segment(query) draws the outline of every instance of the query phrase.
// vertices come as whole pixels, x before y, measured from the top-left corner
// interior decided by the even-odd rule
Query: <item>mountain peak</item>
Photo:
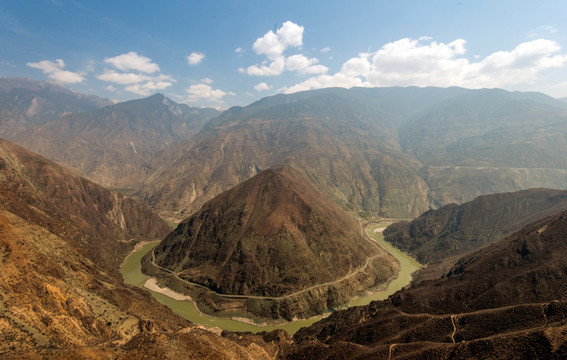
[[[269,316],[289,318],[314,315],[318,311],[349,301],[358,289],[382,283],[393,273],[392,259],[384,254],[373,244],[362,236],[360,225],[349,215],[325,197],[296,170],[288,166],[266,170],[206,203],[198,212],[181,223],[155,250],[156,261],[160,266],[177,272],[178,276],[188,281],[200,284],[222,294],[268,297],[270,301],[280,301]],[[326,283],[333,283],[332,299],[324,287]],[[349,276],[354,272],[372,281],[362,280],[357,276]],[[258,315],[249,305],[242,305],[249,311]],[[286,304],[288,297],[294,301],[294,305]],[[310,300],[305,300],[300,296],[308,296]],[[369,262],[369,257],[376,258]]]

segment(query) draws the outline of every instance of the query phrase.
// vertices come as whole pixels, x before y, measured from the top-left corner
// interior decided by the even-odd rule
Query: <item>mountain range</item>
[[[480,195],[525,189],[532,187],[566,188],[567,172],[562,153],[567,148],[562,139],[567,111],[564,103],[541,94],[507,92],[500,90],[470,90],[458,88],[388,88],[384,89],[328,89],[266,98],[243,108],[231,108],[209,123],[193,138],[176,144],[154,159],[149,167],[154,169],[136,193],[139,198],[173,218],[181,219],[196,211],[208,200],[267,168],[287,164],[294,166],[328,197],[347,209],[365,212],[376,212],[383,216],[403,218],[414,217],[429,209],[455,202],[460,203],[471,200]]]
[[[178,104],[157,93],[147,99],[128,101],[85,112],[66,115],[45,124],[29,133],[25,133],[15,139],[19,144],[37,153],[64,164],[80,174],[104,186],[112,188],[133,188],[145,174],[144,164],[159,152],[177,141],[188,138],[195,134],[206,121],[219,113],[213,109],[195,109],[183,104]]]
[[[72,90],[56,82],[50,81],[39,82],[23,78],[0,78],[0,137],[13,141],[21,134],[67,114],[89,111],[113,104],[112,101]]]
[[[180,221],[196,211],[207,201],[263,170],[287,164],[297,169],[325,195],[346,209],[396,218],[414,218],[427,210],[449,204],[469,201],[480,195],[513,191],[537,187],[566,189],[567,164],[563,155],[567,147],[564,138],[567,103],[539,93],[509,92],[497,89],[429,88],[403,88],[380,88],[326,89],[268,97],[244,107],[234,107],[221,114],[213,109],[197,109],[176,103],[160,95],[65,115],[29,126],[13,139],[19,144],[67,166],[97,183],[134,195],[171,220]],[[8,78],[4,83],[17,82]]]
[[[56,83],[0,78],[0,135],[43,153],[45,158],[2,139],[0,144],[0,357],[71,359],[205,358],[248,359],[379,358],[398,359],[481,358],[532,358],[561,359],[567,357],[566,245],[567,223],[566,102],[537,93],[510,92],[497,89],[428,88],[328,89],[273,96],[219,113],[214,110],[189,108],[158,94],[148,98],[119,103],[72,91]],[[396,223],[384,230],[385,238],[426,264],[409,286],[382,301],[338,311],[291,336],[281,330],[257,334],[224,332],[191,324],[140,289],[124,284],[118,269],[127,254],[148,240],[162,240],[140,266],[172,288],[197,286],[209,288],[192,295],[205,311],[230,316],[282,317],[309,316],[344,304],[356,293],[392,278],[398,264],[364,237],[360,223],[388,216],[416,220]],[[230,313],[230,295],[251,306]],[[174,230],[158,215],[181,223]]]

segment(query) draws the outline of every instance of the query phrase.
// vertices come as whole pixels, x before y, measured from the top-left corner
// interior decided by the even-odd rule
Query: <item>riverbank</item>
[[[234,319],[215,317],[201,313],[190,300],[181,298],[184,294],[169,294],[168,290],[175,293],[171,290],[159,287],[155,281],[141,272],[141,260],[143,256],[156,246],[158,242],[152,242],[144,245],[138,250],[133,251],[125,260],[121,268],[122,273],[126,283],[147,289],[161,303],[171,308],[174,312],[195,323],[210,327],[233,331],[245,331],[254,332],[269,331],[277,329],[282,329],[292,334],[302,327],[308,326],[328,315],[327,313],[308,319],[297,320],[279,325],[262,326],[254,323],[249,319],[244,320],[239,318]],[[365,230],[367,234],[383,248],[397,259],[400,264],[400,271],[397,277],[388,284],[386,288],[355,299],[351,302],[349,306],[365,305],[375,300],[382,300],[411,283],[413,272],[421,266],[411,257],[394,248],[383,240],[381,232],[374,232],[382,226],[370,225]],[[151,289],[144,288],[144,284],[149,284]]]

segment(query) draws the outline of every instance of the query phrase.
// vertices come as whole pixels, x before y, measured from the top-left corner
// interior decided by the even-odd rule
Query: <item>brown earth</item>
[[[509,359],[530,358],[561,359],[567,357],[567,291],[564,279],[567,273],[567,260],[564,255],[567,247],[567,212],[562,212],[526,226],[519,231],[463,259],[442,279],[426,281],[395,294],[386,301],[333,313],[330,317],[300,331],[294,336],[295,345],[287,348],[285,358],[294,359],[318,358],[323,359],[352,358],[441,359],[456,358],[460,359],[487,358]]]
[[[191,324],[154,300],[147,292],[123,284],[117,269],[125,254],[140,240],[154,239],[169,231],[164,222],[135,201],[112,193],[72,174],[51,162],[2,140],[0,144],[0,359],[136,359],[147,358],[174,359],[274,359],[278,351],[276,341],[288,341],[285,335],[274,335],[270,338],[232,335],[221,336],[220,331],[206,330]]]
[[[413,254],[421,263],[429,264],[419,278],[440,276],[447,271],[464,254],[476,250],[518,230],[529,223],[550,215],[567,208],[567,191],[547,189],[530,189],[522,191],[481,196],[472,201],[460,205],[454,204],[447,205],[439,209],[427,211],[416,219],[410,222],[399,222],[388,227],[384,232],[385,240],[402,250]]]
[[[177,274],[180,278],[206,287],[220,294],[249,296],[258,300],[276,301],[265,310],[255,310],[249,300],[244,307],[263,316],[292,318],[296,316],[310,316],[345,303],[358,292],[386,281],[395,271],[395,260],[364,236],[360,224],[324,196],[294,169],[286,166],[276,170],[267,170],[209,201],[202,209],[179,225],[155,250],[156,264]],[[299,296],[293,294],[312,288]],[[149,262],[152,258],[150,253],[144,261]],[[328,286],[316,287],[327,282]]]

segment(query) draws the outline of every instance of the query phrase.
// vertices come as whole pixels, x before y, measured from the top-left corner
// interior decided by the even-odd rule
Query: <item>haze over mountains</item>
[[[378,88],[328,89],[268,97],[245,107],[233,107],[215,119],[218,112],[212,109],[192,109],[158,95],[48,121],[40,127],[29,125],[27,134],[16,139],[19,144],[64,164],[95,181],[109,187],[127,189],[162,214],[178,221],[196,211],[207,201],[267,168],[288,164],[296,168],[325,195],[341,206],[357,211],[377,212],[384,216],[403,218],[414,217],[429,209],[455,202],[460,203],[474,199],[478,195],[539,187],[566,189],[567,185],[567,162],[564,157],[567,108],[565,103],[539,93],[513,93],[495,89],[471,90],[459,88],[410,88]]]
[[[16,137],[29,130],[34,129],[65,114],[75,113],[88,111],[113,104],[108,100],[74,91],[56,82],[47,81],[41,82],[23,78],[0,78],[0,136],[6,139],[14,141]]]
[[[234,107],[222,113],[209,109],[193,109],[159,95],[118,104],[68,90],[59,85],[18,79],[0,79],[0,132],[58,162],[54,162],[0,139],[0,356],[60,358],[245,358],[262,359],[353,358],[456,358],[529,356],[554,359],[567,358],[565,237],[567,233],[567,184],[566,103],[537,93],[512,93],[497,89],[427,88],[328,89],[268,97],[244,107]],[[310,316],[346,303],[355,293],[381,283],[397,271],[397,262],[363,238],[358,219],[382,216],[417,219],[393,225],[384,231],[387,239],[427,264],[415,283],[384,301],[339,312],[291,337],[281,330],[261,335],[222,333],[197,327],[157,303],[145,292],[123,284],[118,267],[128,252],[141,241],[163,240],[156,250],[155,264],[176,273],[181,280],[194,282],[218,293],[212,297],[196,294],[204,310],[230,316],[246,314],[287,318]],[[223,294],[258,297],[269,301],[230,313],[233,304],[217,299]],[[107,187],[136,195],[138,202],[78,176],[78,172]],[[174,231],[142,202],[164,217],[182,221]],[[148,271],[153,259],[148,255],[144,264]],[[162,285],[174,284],[159,276]]]
[[[293,165],[327,196],[339,204],[351,209],[375,212],[392,217],[415,217],[428,209],[454,202],[469,201],[482,194],[519,190],[532,187],[566,188],[567,173],[562,154],[567,147],[562,139],[567,111],[564,103],[538,93],[511,93],[500,90],[469,90],[458,88],[398,88],[356,89],[328,89],[266,98],[243,108],[232,108],[207,124],[195,138],[176,145],[156,159],[155,172],[145,181],[138,194],[146,202],[179,218],[196,211],[206,200],[252,176],[260,170],[286,163]]]

